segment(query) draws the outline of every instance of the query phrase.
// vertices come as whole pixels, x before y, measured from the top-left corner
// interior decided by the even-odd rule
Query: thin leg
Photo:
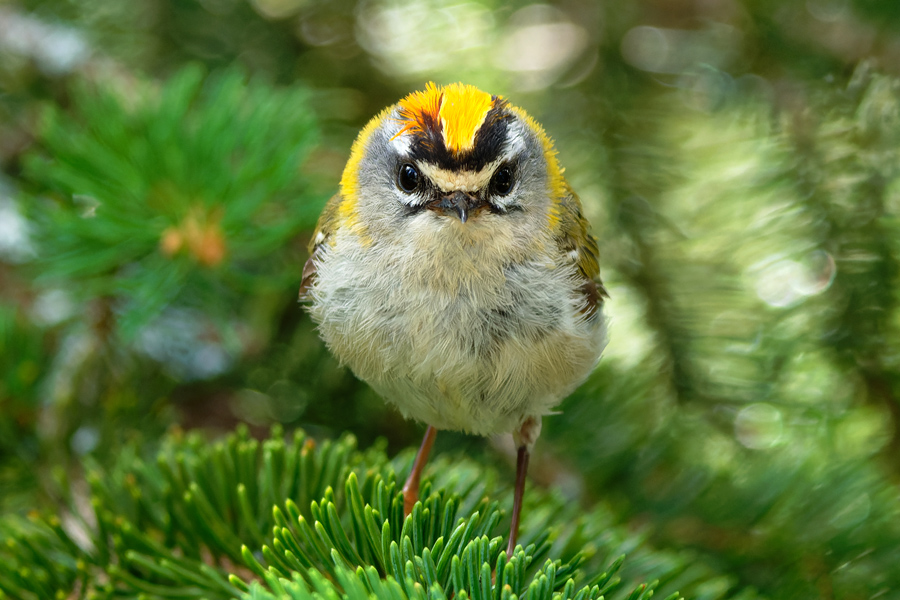
[[[514,494],[514,500],[509,540],[507,550],[507,556],[511,557],[516,546],[523,498],[525,485],[526,476],[530,454],[526,445],[518,446],[517,459],[516,478]]]
[[[408,516],[412,511],[415,504],[418,500],[421,473],[426,463],[436,436],[437,431],[433,426],[428,426],[426,430],[424,438],[415,458],[412,469],[403,488],[404,502],[404,516]]]

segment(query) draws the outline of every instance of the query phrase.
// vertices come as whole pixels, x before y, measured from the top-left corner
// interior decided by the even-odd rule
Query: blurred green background
[[[611,341],[597,371],[545,424],[531,472],[534,484],[559,490],[573,503],[606,505],[629,533],[628,546],[704,572],[680,591],[696,598],[900,598],[900,281],[900,4],[893,0],[653,0],[557,3],[352,0],[21,0],[0,3],[0,511],[12,516],[59,501],[56,471],[77,472],[85,459],[110,463],[124,443],[151,444],[171,428],[201,429],[211,437],[246,422],[261,437],[276,422],[323,439],[351,430],[364,447],[384,437],[391,455],[418,442],[422,427],[405,421],[328,355],[296,298],[309,237],[323,203],[335,192],[352,140],[371,115],[429,81],[472,83],[525,109],[554,137],[569,182],[580,196],[601,248],[601,274],[608,287]],[[512,475],[512,442],[441,433],[437,454],[475,457]]]

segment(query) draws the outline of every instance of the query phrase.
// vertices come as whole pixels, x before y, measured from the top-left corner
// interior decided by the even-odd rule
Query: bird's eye
[[[514,179],[512,169],[510,166],[501,166],[494,174],[491,180],[490,185],[491,192],[496,195],[505,196],[511,191],[514,183]]]
[[[409,194],[413,192],[418,188],[420,180],[419,173],[415,166],[409,163],[405,163],[400,166],[397,178],[397,185],[402,191]]]

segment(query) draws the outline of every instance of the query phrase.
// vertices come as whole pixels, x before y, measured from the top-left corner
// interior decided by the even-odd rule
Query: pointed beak
[[[463,191],[455,191],[443,196],[429,204],[427,208],[443,214],[456,214],[462,223],[466,223],[471,212],[484,207],[487,204],[479,198]]]

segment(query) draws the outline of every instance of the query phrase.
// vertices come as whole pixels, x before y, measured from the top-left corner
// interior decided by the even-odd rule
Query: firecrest
[[[529,453],[541,430],[541,419],[590,374],[606,343],[606,322],[601,310],[606,294],[599,277],[598,246],[583,215],[580,202],[564,179],[552,141],[537,122],[504,99],[465,84],[428,85],[423,91],[410,94],[372,119],[354,142],[337,194],[326,204],[311,242],[311,255],[303,270],[300,294],[326,343],[337,358],[405,415],[429,425],[403,494],[408,514],[417,499],[420,475],[438,428],[484,435],[512,432],[519,451],[509,550],[514,551]]]

